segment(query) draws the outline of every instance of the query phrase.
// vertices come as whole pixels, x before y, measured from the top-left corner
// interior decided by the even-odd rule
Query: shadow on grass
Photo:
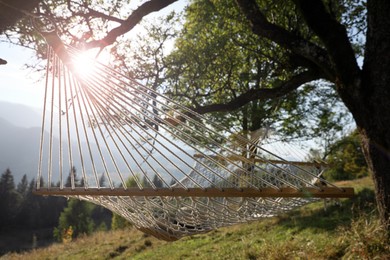
[[[333,203],[329,206],[312,209],[309,207],[289,213],[289,215],[279,218],[278,224],[286,227],[287,228],[294,228],[300,230],[312,228],[327,230],[334,230],[338,227],[350,225],[353,219],[364,214],[370,213],[376,210],[375,195],[373,190],[365,188],[358,193],[353,198],[344,200],[337,203]]]

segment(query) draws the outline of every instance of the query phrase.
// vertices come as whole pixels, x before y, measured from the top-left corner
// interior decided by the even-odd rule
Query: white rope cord
[[[101,161],[105,171],[107,173],[109,172],[108,169],[107,163],[104,156],[103,155],[100,143],[97,136],[96,131],[92,128],[93,139],[96,143],[96,147],[98,148],[99,156],[99,158]],[[91,150],[89,150],[90,152],[91,164],[93,168],[93,171],[95,179],[96,180],[98,179],[97,174],[96,168]],[[109,181],[110,187],[112,190],[114,187],[113,182],[111,177],[110,174],[105,175],[107,176]],[[84,127],[84,131],[88,146],[90,146],[88,140],[88,133],[87,135],[86,130]],[[76,91],[76,92],[81,93],[81,88],[79,87]],[[90,117],[87,117],[88,123],[91,125]],[[85,106],[85,102],[83,102],[85,111],[89,111],[88,110]],[[99,132],[102,136],[102,131],[98,125],[99,129]],[[74,82],[74,78],[70,79]],[[98,187],[100,186],[98,182],[97,180],[98,185]],[[85,98],[82,96],[81,94],[81,98]],[[93,111],[90,113],[92,113],[94,117]],[[70,77],[69,73],[68,71],[68,74]],[[64,113],[68,114],[67,112]],[[77,123],[77,121],[74,122]]]
[[[184,150],[170,139],[164,136],[162,136],[162,138],[180,150],[187,156],[191,156],[189,153]],[[126,101],[124,101],[128,104],[138,112],[142,114],[146,117],[152,122],[156,124],[158,123],[155,119],[142,111],[139,110]],[[129,125],[131,126],[133,124],[137,125],[140,129],[141,127],[138,122],[134,121],[130,116],[129,120],[133,123]],[[203,166],[208,168],[208,169],[212,171],[218,176],[218,173],[213,170],[213,169],[208,167],[208,165],[207,165],[202,162]],[[183,163],[188,166],[190,166],[190,165],[179,157],[177,158]],[[99,99],[99,94],[104,94],[104,92],[100,92],[102,93],[97,93],[95,97]],[[157,140],[157,142],[165,148],[167,147],[161,142]],[[190,147],[199,151],[195,146],[191,145],[189,145]],[[154,138],[152,137],[154,136],[147,132],[146,133],[149,137]],[[158,131],[153,128],[151,128],[152,130],[157,132],[158,134]],[[200,172],[196,172],[201,175],[202,173]],[[116,103],[114,99],[114,101],[112,104]],[[146,143],[147,141],[150,145],[150,142],[146,140]],[[169,159],[165,157],[168,161],[170,161]],[[211,180],[209,184],[212,184]],[[179,166],[174,165],[177,167]],[[223,165],[220,166],[224,167]]]
[[[47,107],[46,109],[47,102],[48,90],[49,74],[50,62],[53,58],[54,53],[53,52],[52,47],[51,49],[48,45],[47,50],[48,50],[47,57],[46,71],[45,82],[45,90],[44,94],[42,120],[41,129],[40,142],[39,157],[38,168],[37,185],[37,189],[40,189],[41,185],[42,174],[43,154],[43,149],[44,143],[43,143],[45,131],[46,113]]]
[[[117,119],[113,117],[113,118],[110,119],[114,119],[115,126],[110,125],[112,124],[108,124],[106,125],[110,126],[112,131],[109,130],[108,132],[116,147],[119,151],[123,159],[126,160],[124,157],[123,153],[120,151],[119,147],[111,133],[112,132],[116,135],[118,139],[122,144],[128,152],[131,157],[132,155],[132,157],[140,170],[143,171],[141,166],[140,165],[134,158],[132,154],[127,148],[122,139],[118,136],[118,131],[123,134],[120,123],[118,125]],[[98,105],[97,105],[99,117],[105,119],[102,121],[107,122],[112,121],[105,116],[108,114],[108,111],[103,108],[105,107]],[[151,165],[147,160],[146,162],[150,168],[154,171],[154,173],[162,179],[166,185],[167,187],[168,185],[161,177],[157,170],[151,166]],[[159,161],[152,156],[156,163],[158,163],[165,171],[169,172]],[[136,148],[132,142],[128,139],[126,134],[124,137],[131,145],[134,149]],[[142,148],[144,147],[141,144],[137,139],[133,138],[134,141]],[[137,181],[138,188],[142,188],[142,184],[141,183]],[[150,183],[155,190],[156,188],[153,183],[149,181]],[[144,139],[145,142],[148,142],[148,139]],[[133,174],[133,177],[136,178],[136,174]],[[131,168],[130,167],[127,163],[129,169]],[[89,90],[87,94],[90,94]],[[134,136],[130,135],[128,136],[132,137]],[[130,172],[134,173],[133,171]],[[145,151],[147,151],[146,148]],[[145,176],[147,176],[146,173]],[[114,130],[119,130],[117,131]]]
[[[144,117],[145,116],[149,118],[148,119],[154,123],[158,124],[157,123],[159,122],[156,122],[154,118],[149,116],[149,115],[144,113],[143,112],[138,110],[138,112],[143,113]],[[287,185],[291,185],[291,183],[287,182],[284,183]],[[172,133],[167,127],[166,129],[167,131],[171,133]],[[192,137],[187,135],[187,136],[190,140],[191,138]],[[282,168],[278,168],[283,171],[285,170]],[[137,109],[134,106],[131,108]],[[192,148],[196,149],[197,148],[192,146]],[[218,145],[222,148],[222,147],[219,143]],[[241,170],[246,170],[242,168],[241,168]],[[210,158],[210,157],[208,158],[212,160],[214,160]],[[104,94],[104,92],[100,93],[103,94]],[[175,136],[178,137],[180,138],[180,136]],[[280,180],[283,182],[283,179]],[[219,155],[220,157],[220,154],[216,154]],[[241,166],[236,165],[239,167]],[[158,108],[155,109],[158,110]],[[172,144],[176,145],[173,143],[172,143]],[[251,184],[249,183],[248,183],[249,185]],[[166,140],[169,141],[171,140]],[[268,184],[271,185],[273,184]],[[207,156],[206,154],[205,156]]]
[[[128,136],[129,136],[138,144],[140,148],[145,150],[146,152],[150,152],[145,148],[144,148],[140,142],[131,135],[127,135],[123,135],[126,140],[134,147],[132,148],[136,148],[133,144],[128,138]],[[116,127],[115,130],[117,130],[123,134],[124,134],[121,129],[122,124],[118,124],[118,121],[116,117],[112,118],[115,123],[115,126],[112,126],[109,123],[108,125],[112,127],[112,130],[114,130],[114,128],[113,127]],[[109,113],[108,112],[104,107],[100,105],[101,106],[96,106],[99,108],[100,112],[100,116],[106,120],[104,121],[110,121],[104,116]],[[153,158],[155,162],[159,164],[165,171],[169,173],[169,171],[151,154],[147,154],[149,155]],[[147,163],[156,174],[158,177],[159,175],[158,171],[151,166],[149,162],[146,161]],[[171,162],[171,164],[177,167],[177,169],[181,170],[177,165],[173,163],[164,155],[164,157],[167,161]],[[148,140],[141,136],[144,142],[151,144]],[[122,143],[125,147],[126,147],[121,138],[119,136],[118,138]],[[94,96],[95,101],[98,99],[100,99],[98,94],[95,98]],[[137,130],[130,125],[130,126],[134,132],[135,131]],[[131,152],[126,148],[126,149],[131,156]],[[138,163],[138,168],[142,169],[140,165]],[[118,136],[116,131],[113,132]],[[106,110],[103,113],[102,110]],[[138,154],[142,156],[140,153]],[[133,123],[137,124],[136,122]]]
[[[251,145],[256,145],[256,148],[259,148],[271,154],[279,159],[284,160],[280,157],[276,156],[276,155],[271,153],[268,151],[267,151],[261,147],[260,147],[256,144],[251,143],[253,144]],[[299,167],[300,166],[293,166],[299,168],[299,170],[304,171],[305,171],[310,175],[311,175],[316,178],[318,176],[311,173],[304,169]],[[187,116],[188,120],[194,122],[198,124],[196,121],[184,114],[182,114],[180,115],[184,117]],[[157,108],[155,109],[159,111],[159,112],[163,112],[166,113],[166,115],[168,115],[167,112],[164,112],[165,111]],[[274,165],[274,167],[278,168],[283,171],[285,170],[277,165]],[[215,142],[214,140],[210,139],[210,143]],[[108,70],[106,69],[110,70],[107,66],[103,69]],[[149,118],[154,122],[156,122],[152,119],[154,118]],[[163,96],[162,95],[155,92],[157,94],[161,96]],[[161,101],[156,100],[159,102],[162,104]],[[146,115],[145,113],[144,115],[148,117],[147,113]],[[272,164],[274,163],[270,162],[268,163]],[[235,153],[231,151],[232,150],[229,150],[233,153]],[[221,147],[219,143],[218,145]],[[131,85],[127,85],[130,86],[131,88]],[[301,180],[304,181],[305,183],[305,180]],[[290,184],[285,183],[288,185]],[[225,139],[227,138],[225,137],[224,137]],[[287,160],[286,163],[288,163]],[[245,140],[247,141],[246,138]],[[214,133],[216,133],[215,131]]]
[[[62,45],[54,36],[47,33],[46,37],[50,47],[55,47],[55,53],[49,47],[44,109],[42,125],[38,179],[48,176],[46,180],[37,182],[37,193],[67,196],[82,199],[101,205],[126,218],[142,231],[166,240],[175,240],[183,236],[207,232],[220,227],[277,215],[316,200],[310,193],[323,197],[320,192],[329,192],[330,196],[341,196],[343,189],[326,189],[314,185],[320,173],[315,164],[291,162],[262,147],[262,136],[259,132],[251,136],[237,136],[236,141],[228,138],[235,134],[219,125],[212,125],[205,116],[196,113],[159,93],[99,63],[95,63],[90,73],[83,74],[75,70],[73,62],[80,53],[72,47]],[[108,178],[108,189],[100,182],[99,173]],[[80,169],[82,186],[77,183],[74,169]],[[70,184],[64,181],[69,170]],[[175,115],[185,120],[175,119]],[[262,191],[269,195],[262,196]],[[136,187],[130,184],[131,179]],[[161,188],[155,180],[159,181]]]

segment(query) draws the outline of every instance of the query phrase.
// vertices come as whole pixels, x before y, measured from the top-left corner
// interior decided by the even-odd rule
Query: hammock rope
[[[97,61],[91,60],[90,72],[79,72],[75,63],[82,52],[63,43],[54,31],[42,33],[48,44],[44,101],[36,194],[64,196],[86,200],[105,207],[127,219],[142,231],[162,239],[172,241],[187,235],[202,233],[221,227],[277,215],[321,198],[344,197],[353,197],[353,189],[339,187],[321,178],[324,163],[314,162],[304,162],[302,156],[291,158],[282,158],[274,147],[282,148],[288,144],[267,145],[268,129],[241,136],[222,126],[209,121],[205,116],[194,112],[185,106]],[[108,181],[108,185],[102,182],[103,175]],[[79,182],[76,172],[81,171]]]

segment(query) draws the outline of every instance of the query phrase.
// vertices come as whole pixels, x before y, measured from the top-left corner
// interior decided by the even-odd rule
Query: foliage
[[[33,178],[30,182],[25,174],[16,187],[11,170],[7,169],[2,175],[0,179],[0,206],[2,210],[0,225],[1,235],[0,240],[5,241],[2,245],[0,251],[1,255],[11,249],[13,250],[26,249],[26,244],[31,245],[31,238],[33,236],[34,246],[41,244],[41,241],[53,241],[53,233],[47,231],[57,227],[56,234],[58,238],[68,240],[81,233],[90,233],[91,227],[96,228],[92,231],[99,230],[106,230],[111,227],[112,213],[107,209],[85,202],[78,201],[67,204],[66,198],[53,196],[37,196],[33,194],[36,186],[36,182]],[[60,220],[64,223],[74,221],[62,230],[59,229],[65,224],[59,224]],[[67,213],[63,213],[65,208],[67,208]],[[80,185],[76,178],[76,185]],[[74,214],[72,217],[65,216]],[[80,222],[77,217],[81,218]],[[72,224],[77,222],[77,225]],[[19,242],[13,242],[14,240]]]
[[[271,47],[267,41],[260,40],[252,34],[232,1],[194,1],[185,12],[185,23],[175,43],[175,48],[168,58],[170,66],[167,70],[165,79],[167,88],[165,93],[182,104],[195,109],[212,104],[225,104],[251,89],[270,88],[278,78],[285,76],[283,71],[277,72],[279,67],[286,62],[282,53],[278,53],[278,58],[274,57],[277,47]],[[254,101],[249,103],[240,110],[232,111],[227,115],[223,113],[214,113],[207,116],[209,121],[224,125],[228,128],[235,127],[240,131],[256,130],[268,123],[272,122],[272,114],[278,102],[264,102]],[[260,81],[264,77],[268,77],[268,81]]]
[[[367,166],[362,150],[360,137],[357,131],[353,131],[350,135],[346,136],[333,144],[330,149],[329,155],[327,157],[327,161],[330,165],[330,169],[325,172],[323,175],[331,180],[347,180],[359,178],[366,176],[368,171]]]
[[[127,220],[121,216],[113,212],[111,224],[111,229],[116,230],[120,229],[124,229],[132,226],[132,224]],[[134,177],[129,177],[127,181],[126,182],[126,186],[129,188],[133,187],[133,188],[138,186],[137,181],[138,183],[140,178],[139,175],[135,175]],[[143,181],[144,182],[145,182],[144,178]]]
[[[17,188],[17,192],[21,195],[23,199],[26,198],[28,191],[29,184],[28,181],[27,176],[28,175],[24,174],[20,182],[18,183]]]
[[[124,218],[123,217],[119,215],[114,213],[112,217],[111,228],[112,230],[116,230],[128,228],[132,226],[132,224]]]
[[[71,239],[79,237],[81,235],[89,235],[97,229],[104,230],[111,226],[112,213],[108,210],[89,202],[77,199],[69,199],[66,206],[61,213],[59,217],[58,225],[54,230],[53,235],[56,240],[60,241],[69,240],[69,235]],[[66,186],[71,187],[71,186],[80,187],[84,186],[83,179],[79,180],[77,176],[77,171],[75,167],[72,167],[67,178]],[[101,187],[105,185],[105,179],[103,174],[99,179]]]
[[[94,223],[91,217],[91,214],[93,209],[93,205],[84,201],[76,199],[70,199],[67,206],[61,214],[59,219],[59,223],[58,227],[54,229],[54,237],[59,241],[63,241],[64,238],[67,238],[70,231],[73,239],[83,234],[87,235],[91,234],[94,228]]]
[[[2,211],[0,215],[0,219],[1,227],[6,227],[13,224],[13,220],[15,219],[17,215],[19,210],[19,206],[21,202],[21,195],[15,190],[15,186],[13,176],[9,168],[1,175],[0,182],[0,207]]]
[[[25,1],[17,2],[10,0],[3,0],[5,1],[1,1],[0,16],[0,33],[2,33],[7,29],[11,29],[6,27],[10,27],[14,26],[17,21],[23,18],[24,14],[18,10],[23,10],[26,12],[31,11],[38,6],[39,0]]]
[[[279,121],[276,123],[277,127],[286,139],[293,139],[297,138],[313,140],[320,145],[322,152],[326,154],[330,148],[329,146],[348,132],[353,125],[351,115],[338,97],[333,85],[323,81],[316,81],[305,85],[293,92],[288,94],[285,99],[281,101],[281,105],[279,113]]]
[[[307,139],[319,138],[324,149],[337,137],[342,136],[342,131],[346,129],[340,126],[351,124],[352,119],[346,108],[337,95],[334,84],[323,81],[318,81],[307,84],[289,93],[282,99],[260,99],[251,101],[240,107],[236,107],[236,100],[254,90],[276,89],[282,86],[284,81],[294,76],[297,72],[294,57],[279,46],[272,44],[267,39],[258,37],[251,31],[237,7],[232,1],[194,1],[185,12],[185,22],[175,42],[175,47],[166,59],[164,64],[168,64],[166,69],[164,81],[164,91],[170,97],[200,113],[212,112],[220,107],[221,111],[208,114],[206,123],[220,124],[234,131],[245,135],[249,131],[253,131],[272,125],[278,135],[286,139],[302,138]],[[302,23],[302,18],[290,4],[281,3],[273,4],[263,1],[264,8],[268,10],[267,14],[271,17],[274,22],[280,22],[288,29],[309,39],[314,39]],[[198,142],[202,137],[196,136]]]

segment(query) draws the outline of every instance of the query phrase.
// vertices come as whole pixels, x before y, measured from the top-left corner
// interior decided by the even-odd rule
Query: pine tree
[[[40,196],[36,196],[32,193],[36,186],[36,181],[37,180],[33,179],[29,182],[27,194],[24,201],[21,211],[19,215],[19,219],[24,219],[24,224],[26,227],[35,228],[42,227],[44,223],[43,224],[42,215],[42,203],[45,198]]]
[[[160,188],[162,188],[164,185],[161,179],[156,175],[154,175],[153,180],[153,185],[154,183],[155,187]]]
[[[24,200],[27,194],[29,185],[28,181],[27,176],[28,175],[24,174],[21,180],[17,186],[17,192],[22,196],[23,200]]]
[[[26,174],[24,174],[20,182],[18,184],[16,189],[19,194],[21,198],[20,205],[20,207],[18,211],[18,215],[16,217],[16,222],[18,226],[22,226],[26,227],[28,225],[28,221],[26,221],[26,217],[30,216],[29,207],[30,201],[28,200],[29,194],[29,185],[28,180]]]
[[[67,180],[65,184],[65,187],[73,187],[73,185],[78,186],[78,183],[79,181],[77,177],[77,171],[75,167],[73,166],[71,169],[67,178]]]
[[[101,177],[99,179],[99,183],[100,187],[106,187],[106,181],[104,173],[102,173]]]
[[[0,182],[0,206],[1,210],[0,219],[0,228],[8,227],[9,226],[15,224],[17,215],[19,210],[19,206],[21,201],[21,197],[15,188],[14,179],[10,169],[6,169],[6,171],[1,175]]]

